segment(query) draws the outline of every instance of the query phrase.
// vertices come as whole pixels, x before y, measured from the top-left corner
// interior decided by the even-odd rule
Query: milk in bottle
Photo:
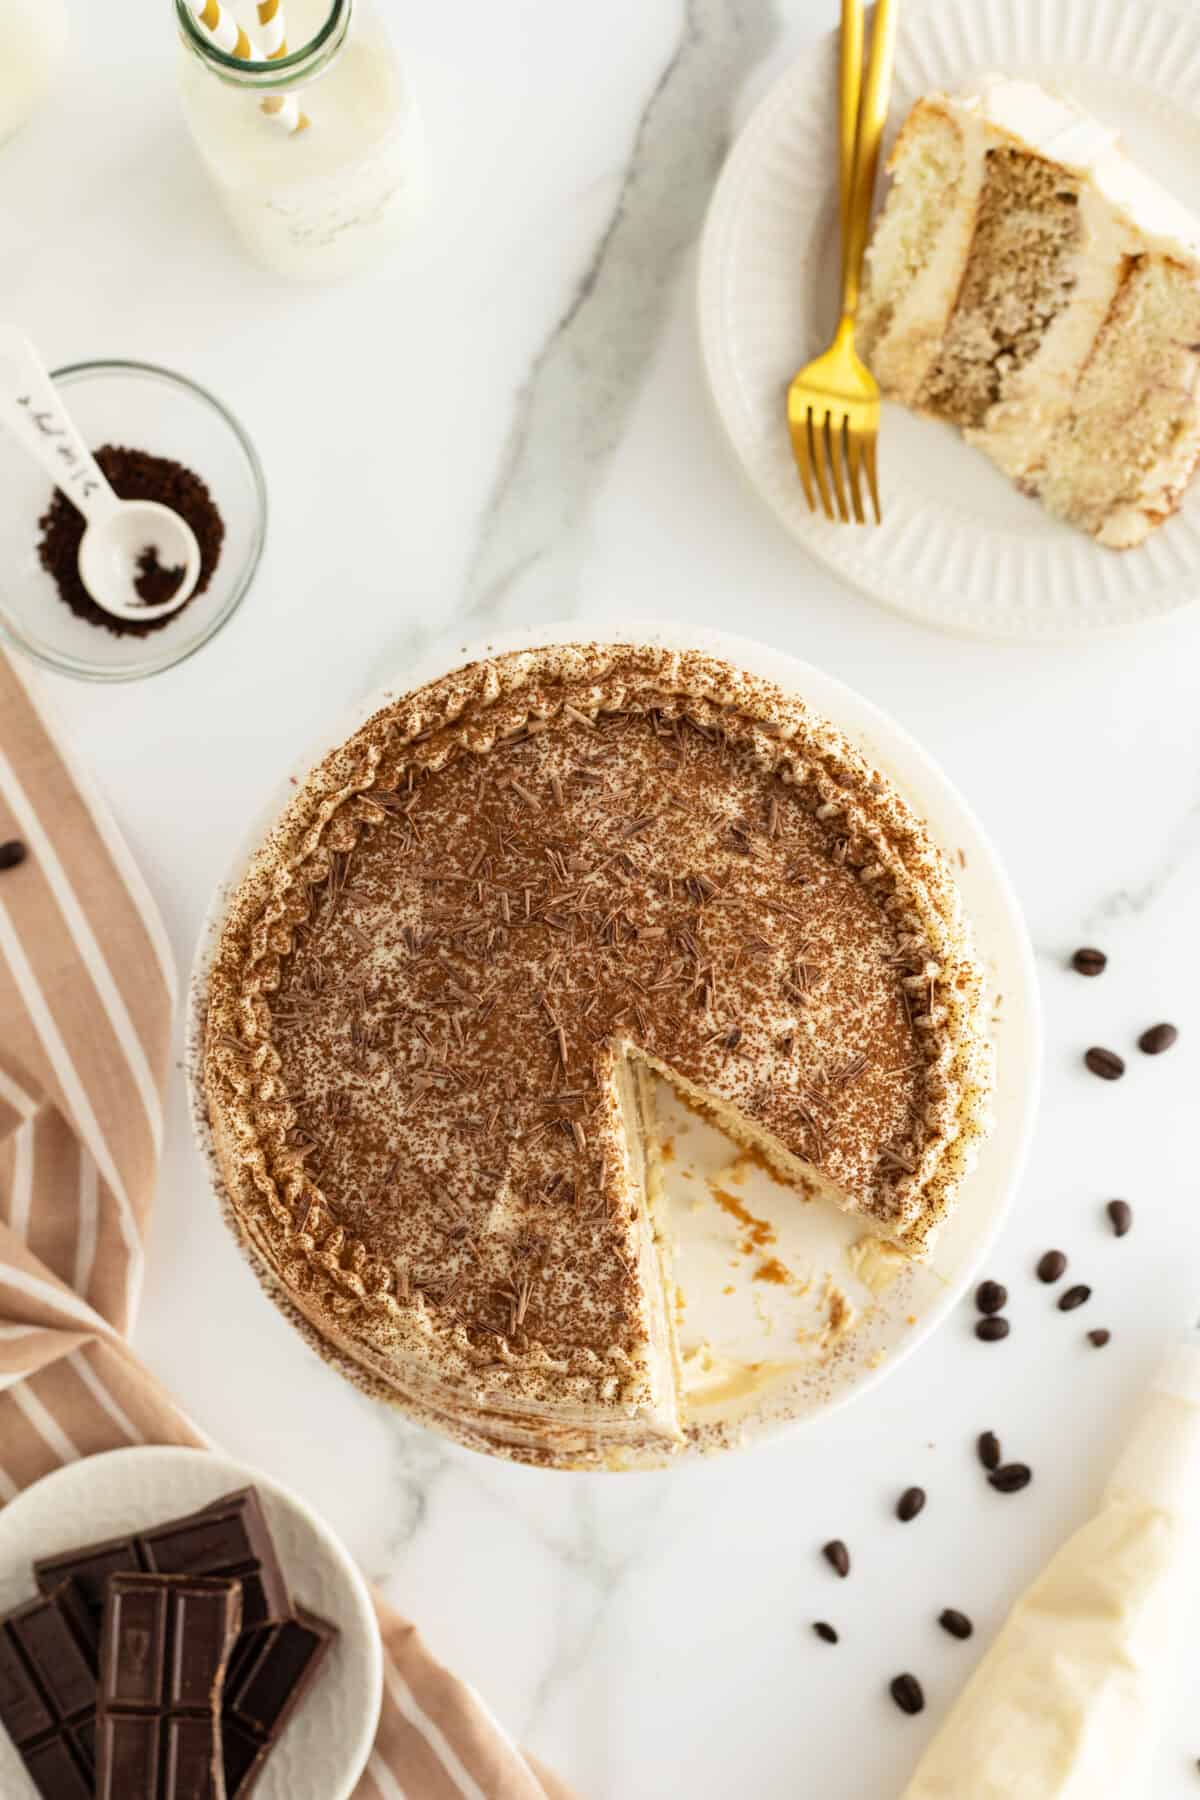
[[[304,280],[340,278],[369,266],[397,241],[420,202],[420,129],[408,83],[372,0],[284,0],[287,53],[272,60],[248,60],[218,48],[195,17],[189,0],[175,0],[182,44],[180,75],[184,107],[191,131],[232,222],[250,254],[283,276]],[[270,35],[253,0],[227,0],[226,11],[246,30],[256,51],[269,50]]]
[[[22,126],[47,90],[62,60],[67,36],[66,0],[0,0],[0,144]]]

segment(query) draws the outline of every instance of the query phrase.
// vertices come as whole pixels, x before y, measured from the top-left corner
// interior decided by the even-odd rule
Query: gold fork
[[[817,510],[817,494],[827,519],[851,522],[865,523],[862,486],[864,473],[878,523],[881,519],[876,456],[880,409],[879,386],[855,351],[854,334],[871,205],[890,90],[898,0],[877,0],[868,71],[862,89],[863,0],[842,0],[840,72],[840,200],[842,297],[840,322],[830,348],[799,371],[790,384],[787,400],[788,422],[795,461],[810,509]]]

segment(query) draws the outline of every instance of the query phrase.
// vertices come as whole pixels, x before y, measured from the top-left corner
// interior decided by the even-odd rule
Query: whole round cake
[[[992,1068],[985,986],[948,865],[907,803],[829,723],[773,685],[702,653],[586,643],[509,654],[458,670],[381,710],[305,779],[233,893],[209,972],[202,1084],[230,1218],[270,1289],[336,1364],[416,1417],[476,1448],[561,1468],[660,1462],[688,1441],[689,1425],[675,1342],[670,1230],[655,1132],[655,1077],[663,1077],[807,1198],[844,1207],[915,1258],[926,1252],[987,1127]]]

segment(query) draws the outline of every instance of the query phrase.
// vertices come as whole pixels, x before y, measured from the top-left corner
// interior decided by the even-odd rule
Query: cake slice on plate
[[[886,395],[955,425],[1027,493],[1039,498],[1049,511],[1117,550],[1138,545],[1177,508],[1200,454],[1200,222],[1129,160],[1113,133],[1066,100],[1023,81],[989,78],[961,99],[934,94],[913,107],[889,161],[892,186],[874,233],[862,322],[862,348]]]

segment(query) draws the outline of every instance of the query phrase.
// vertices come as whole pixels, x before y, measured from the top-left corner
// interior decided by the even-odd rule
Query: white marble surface
[[[274,517],[258,586],[235,624],[192,662],[145,685],[104,690],[53,681],[54,696],[139,854],[185,967],[211,886],[270,782],[331,714],[434,638],[572,613],[598,632],[611,608],[729,625],[830,667],[921,737],[972,801],[1007,861],[1040,951],[1048,1072],[1033,1159],[991,1271],[1011,1285],[1014,1337],[997,1348],[975,1343],[966,1306],[890,1380],[850,1410],[768,1449],[663,1476],[576,1478],[531,1473],[461,1453],[366,1402],[315,1361],[261,1297],[210,1204],[177,1079],[138,1347],[217,1439],[304,1492],[517,1734],[595,1800],[892,1797],[1016,1591],[1091,1503],[1164,1343],[1200,1309],[1200,1204],[1193,1130],[1200,1021],[1200,742],[1197,731],[1200,607],[1133,637],[1070,653],[989,648],[928,634],[878,610],[808,564],[744,489],[706,408],[691,321],[695,239],[732,113],[785,55],[834,21],[834,0],[612,0],[601,9],[536,0],[434,7],[384,0],[420,90],[432,152],[432,209],[390,269],[347,290],[291,291],[249,267],[227,235],[175,107],[168,3],[75,0],[76,59],[53,102],[0,158],[0,296],[54,361],[118,354],[166,361],[212,385],[244,419],[265,457]],[[1183,1670],[1154,1785],[1156,1800],[1198,1793],[1200,1673]],[[1125,1050],[1141,1027],[1168,1016],[1183,1028],[1178,1048],[1108,1087],[1080,1070],[1080,1050],[1096,1040]],[[1037,1468],[1035,1488],[1006,1500],[984,1487],[969,1447],[986,1426]],[[1097,1291],[1086,1313],[1059,1315],[1029,1268],[1054,1243]],[[931,1701],[923,1720],[902,1719],[885,1693],[900,1668],[921,1674]],[[1064,971],[1064,953],[1092,939],[1111,952],[1111,971],[1092,983]],[[896,1492],[914,1480],[931,1491],[926,1515],[906,1529],[890,1517]],[[853,1580],[837,1584],[816,1551],[835,1532],[857,1552]],[[931,1621],[949,1603],[978,1619],[974,1644],[955,1645]],[[1137,1206],[1135,1234],[1117,1244],[1100,1210],[1117,1193]],[[827,1616],[844,1634],[831,1651],[808,1628]],[[1102,1322],[1115,1339],[1099,1354],[1081,1340]]]

